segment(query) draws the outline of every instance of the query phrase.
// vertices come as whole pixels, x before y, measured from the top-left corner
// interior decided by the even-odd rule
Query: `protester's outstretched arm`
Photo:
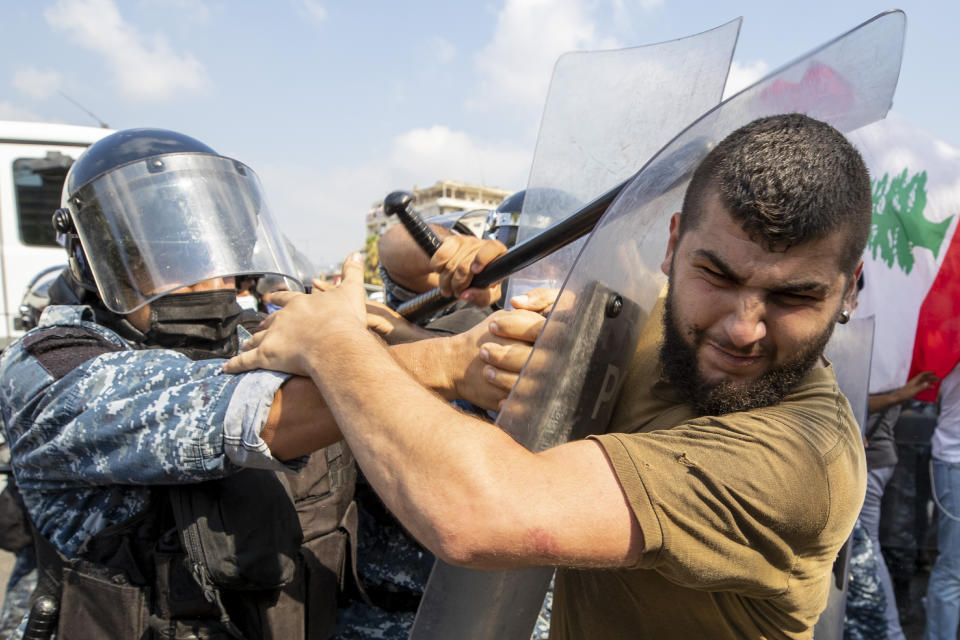
[[[458,564],[489,568],[537,565],[620,566],[635,564],[643,545],[643,537],[604,450],[593,441],[577,441],[534,455],[496,427],[462,414],[417,383],[366,329],[360,263],[353,258],[344,264],[345,281],[338,290],[315,296],[290,293],[275,294],[274,301],[286,307],[269,318],[269,328],[253,337],[249,350],[228,362],[225,370],[232,372],[262,367],[309,375],[323,394],[343,434],[378,494],[416,537],[444,559]]]

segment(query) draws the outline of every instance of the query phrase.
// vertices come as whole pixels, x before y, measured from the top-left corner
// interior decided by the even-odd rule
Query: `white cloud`
[[[396,137],[390,159],[392,175],[401,183],[431,184],[438,179],[451,179],[509,188],[519,188],[518,185],[525,184],[531,161],[530,151],[478,141],[464,132],[454,131],[444,126],[436,125],[427,129],[416,129]]]
[[[303,13],[312,19],[319,23],[325,20],[328,14],[326,8],[321,3],[316,0],[300,0],[300,7]]]
[[[736,61],[732,63],[725,87],[723,98],[729,97],[759,80],[770,71],[769,64],[762,60],[759,60],[747,65],[743,65]]]
[[[650,11],[660,7],[664,4],[663,0],[639,0],[638,4],[643,11]],[[626,14],[629,10],[629,6],[626,0],[612,0],[612,5],[616,15],[621,16]]]
[[[176,15],[178,22],[194,24],[206,24],[211,20],[213,13],[209,6],[200,0],[140,0],[140,4],[164,11],[168,14]]]
[[[456,54],[456,49],[454,45],[443,37],[438,36],[434,36],[431,41],[431,48],[437,59],[440,63],[448,63],[452,61]]]
[[[17,106],[9,102],[0,101],[0,120],[34,121],[39,122],[45,121],[50,122],[54,121],[47,117],[43,117],[28,110]]]
[[[616,48],[621,46],[614,38],[599,36],[597,28],[588,8],[589,4],[582,0],[507,0],[499,14],[492,39],[475,57],[475,65],[481,77],[481,95],[485,97],[483,102],[472,102],[471,106],[487,103],[491,100],[539,109],[543,104],[554,63],[561,54],[575,50]]]
[[[339,261],[349,252],[362,247],[365,233],[364,216],[374,202],[396,189],[411,189],[414,185],[427,186],[444,179],[459,180],[517,190],[525,185],[531,160],[529,152],[509,145],[481,142],[462,132],[439,126],[412,130],[394,138],[390,149],[381,161],[358,166],[342,167],[322,176],[302,165],[254,167],[262,179],[272,208],[283,230],[308,257],[318,264]]]
[[[132,99],[150,101],[168,99],[181,92],[194,92],[203,89],[207,83],[206,73],[203,65],[188,53],[177,53],[162,34],[146,35],[124,20],[113,0],[61,0],[43,12],[47,22],[56,30],[66,32],[73,42],[102,56],[121,93]]]
[[[47,98],[60,88],[61,80],[60,74],[53,70],[41,70],[34,67],[26,67],[17,70],[13,77],[13,85],[20,92],[32,98],[41,100]]]

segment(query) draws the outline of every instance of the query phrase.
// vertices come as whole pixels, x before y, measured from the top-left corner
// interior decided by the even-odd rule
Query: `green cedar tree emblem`
[[[927,178],[926,171],[915,173],[908,180],[908,170],[904,169],[902,173],[892,178],[886,173],[881,179],[872,181],[872,192],[873,208],[871,232],[868,245],[874,259],[878,257],[892,269],[895,263],[908,275],[911,271],[915,262],[912,250],[916,247],[928,248],[937,257],[953,216],[938,223],[930,222],[923,215],[927,200],[926,186]]]

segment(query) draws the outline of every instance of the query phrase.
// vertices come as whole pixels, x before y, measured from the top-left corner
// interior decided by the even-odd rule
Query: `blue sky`
[[[284,231],[318,264],[336,261],[363,243],[365,211],[389,191],[451,178],[513,189],[525,187],[553,62],[565,51],[643,45],[690,35],[744,16],[730,81],[739,87],[888,8],[904,8],[908,17],[907,48],[893,110],[955,146],[960,146],[958,81],[960,2],[902,2],[896,6],[858,0],[793,2],[660,0],[526,0],[385,2],[317,0],[31,0],[0,0],[0,33],[4,54],[0,59],[0,118],[96,124],[60,94],[61,90],[114,128],[157,126],[182,131],[255,168]]]

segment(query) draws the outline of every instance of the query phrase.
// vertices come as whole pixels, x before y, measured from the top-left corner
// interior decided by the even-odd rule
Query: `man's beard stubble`
[[[673,287],[668,287],[664,320],[664,340],[659,353],[663,373],[667,380],[700,415],[720,415],[774,405],[781,401],[813,367],[833,333],[834,324],[830,323],[822,333],[810,342],[792,359],[779,366],[770,368],[753,381],[742,383],[730,381],[713,382],[706,380],[699,370],[696,353],[704,338],[704,330],[691,327],[685,330],[692,341],[692,345],[687,342],[679,325],[673,307]]]

